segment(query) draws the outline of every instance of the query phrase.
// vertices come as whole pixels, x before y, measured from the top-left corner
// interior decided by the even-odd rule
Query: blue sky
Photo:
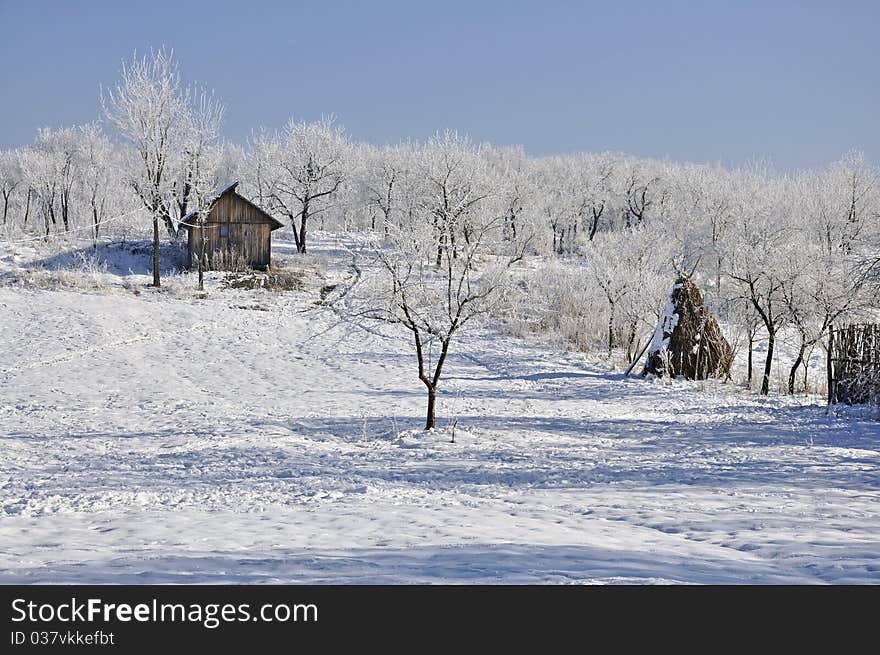
[[[880,162],[880,44],[880,2],[611,2],[460,2],[456,0],[393,2],[269,2],[101,1],[59,2],[0,0],[0,127],[0,148],[30,142],[38,127],[83,123],[99,116],[99,86],[115,82],[121,63],[133,53],[164,45],[173,48],[185,78],[213,87],[227,105],[226,138],[241,142],[256,126],[279,127],[292,116],[309,120],[334,113],[354,138],[380,144],[424,137],[447,126],[496,144],[521,144],[532,154],[614,150],[645,156],[734,165],[765,157],[781,170],[822,166],[854,147]]]

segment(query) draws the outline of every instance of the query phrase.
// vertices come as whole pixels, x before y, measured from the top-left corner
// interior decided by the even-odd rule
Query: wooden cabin
[[[245,268],[265,269],[269,267],[271,260],[271,233],[284,225],[256,205],[236,192],[237,181],[218,193],[210,205],[202,223],[196,212],[191,212],[180,221],[179,228],[187,230],[187,261],[189,266],[196,266],[200,257],[204,256],[207,268],[215,270],[227,270]]]

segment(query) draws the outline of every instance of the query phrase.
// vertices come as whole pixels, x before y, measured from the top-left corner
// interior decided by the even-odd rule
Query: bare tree
[[[178,67],[171,53],[160,50],[140,58],[135,54],[130,63],[123,65],[120,81],[116,87],[101,95],[104,111],[108,119],[121,135],[135,147],[136,159],[132,166],[129,182],[152,218],[153,232],[153,286],[160,287],[160,220],[171,235],[176,234],[176,226],[170,214],[168,205],[174,182],[175,171],[181,143],[181,128],[186,116],[186,95],[181,86]]]
[[[414,348],[418,377],[427,392],[425,430],[433,429],[436,423],[436,404],[442,373],[453,341],[465,326],[478,317],[490,314],[504,301],[511,263],[521,257],[522,243],[513,248],[505,232],[505,215],[491,198],[491,178],[479,174],[482,164],[470,156],[476,151],[457,135],[449,134],[430,141],[420,153],[420,171],[427,176],[422,201],[389,227],[387,235],[376,233],[368,251],[378,264],[379,273],[372,286],[363,281],[360,286],[366,308],[359,313],[403,326],[409,333]],[[469,153],[450,153],[450,140],[458,140],[459,147],[471,149]],[[467,182],[468,193],[454,179]],[[438,265],[437,243],[443,244]],[[453,231],[457,232],[459,239],[453,248]],[[437,175],[441,167],[449,174]],[[450,191],[444,200],[443,189]],[[467,238],[462,226],[467,223]]]
[[[768,394],[773,357],[778,333],[788,316],[783,292],[787,283],[784,259],[781,255],[791,235],[784,204],[779,201],[778,190],[764,180],[756,177],[751,181],[762,185],[763,194],[753,188],[751,194],[740,198],[741,204],[738,210],[739,232],[732,240],[732,252],[728,256],[728,276],[737,286],[739,298],[751,305],[767,333],[768,343],[760,392],[763,396]]]
[[[20,165],[19,153],[13,149],[8,151],[0,151],[0,193],[2,193],[3,205],[3,225],[7,225],[7,222],[10,200],[15,189],[20,186],[23,180],[23,175]]]
[[[289,122],[280,137],[271,138],[264,134],[255,143],[256,156],[263,159],[262,167],[272,177],[267,186],[268,200],[273,211],[289,219],[298,252],[304,254],[307,250],[307,238],[309,219],[326,211],[331,207],[330,201],[346,179],[344,157],[346,153],[347,142],[341,128],[334,125],[333,119],[327,118],[317,123]]]
[[[627,227],[642,225],[646,220],[648,211],[654,203],[651,193],[654,185],[659,181],[656,177],[648,178],[646,172],[638,165],[633,165],[630,174],[627,179],[625,189],[626,210],[625,214]]]
[[[588,241],[592,241],[595,237],[603,216],[611,203],[610,194],[611,183],[614,173],[614,159],[607,155],[601,155],[587,162],[581,183],[582,187],[578,209],[578,214],[588,227],[586,227]]]
[[[412,146],[404,145],[373,151],[367,155],[367,167],[365,183],[368,205],[371,209],[371,230],[376,228],[375,222],[376,210],[381,213],[383,232],[388,233],[390,226],[401,221],[400,213],[404,210],[404,200],[408,186],[412,181],[413,175],[412,167],[413,159]]]
[[[534,206],[535,184],[531,163],[522,147],[494,148],[486,147],[484,154],[488,159],[492,170],[497,180],[495,192],[506,220],[505,225],[505,238],[515,242],[519,237],[519,233],[524,229],[531,229],[526,225],[533,214]]]
[[[25,218],[26,223],[30,208],[30,200],[33,196],[43,217],[43,232],[46,237],[51,233],[53,226],[57,225],[57,216],[58,178],[53,154],[45,148],[35,146],[27,149],[21,154],[20,160],[29,191],[28,198],[28,206]]]
[[[868,166],[863,157],[856,153],[850,153],[824,172],[803,174],[788,183],[788,203],[796,207],[801,219],[786,249],[787,255],[783,257],[789,271],[783,291],[791,322],[799,337],[797,354],[789,372],[788,391],[794,394],[796,370],[803,364],[806,388],[807,367],[804,354],[823,340],[826,353],[830,353],[830,335],[836,322],[848,316],[854,316],[871,303],[864,293],[867,280],[861,265],[865,250],[861,240],[872,235],[871,212],[876,210],[877,171]],[[830,371],[830,360],[826,364]]]
[[[225,112],[225,107],[214,94],[203,87],[193,87],[186,92],[187,104],[181,126],[181,140],[180,149],[181,163],[178,179],[173,183],[172,191],[180,218],[187,215],[195,198],[196,205],[215,189],[204,189],[206,181],[214,185],[214,172],[218,167],[220,155],[219,145],[220,129]]]
[[[453,259],[458,257],[459,241],[469,242],[471,237],[470,217],[474,208],[488,197],[490,191],[487,181],[488,170],[485,160],[469,140],[455,132],[448,130],[429,139],[419,158],[419,172],[425,181],[425,198],[421,209],[430,216],[435,238],[436,266],[441,268],[444,253]]]
[[[80,128],[82,143],[83,168],[82,175],[84,191],[90,210],[92,221],[92,230],[93,245],[97,248],[100,228],[106,217],[112,188],[115,159],[112,145],[108,137],[102,133],[100,126],[96,123],[90,123]]]
[[[491,241],[502,237],[503,221],[499,218],[474,223],[470,241],[461,245],[458,257],[453,258],[447,251],[439,268],[432,261],[434,254],[434,243],[408,233],[408,228],[391,227],[393,245],[385,244],[375,251],[391,285],[389,317],[404,326],[411,334],[415,351],[419,379],[426,387],[427,399],[425,430],[434,428],[437,395],[441,377],[452,341],[463,327],[476,317],[490,313],[501,297],[501,291],[505,277],[503,268],[497,263],[479,262]]]

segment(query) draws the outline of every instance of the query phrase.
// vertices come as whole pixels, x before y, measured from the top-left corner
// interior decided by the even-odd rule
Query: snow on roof
[[[208,208],[212,206],[214,202],[227,193],[234,190],[240,182],[236,180],[229,184],[225,187],[215,193],[207,204]],[[185,215],[178,224],[185,227],[194,225],[194,223],[189,222],[191,218],[195,220],[198,210],[194,210]]]
[[[234,192],[240,181],[236,180],[220,190],[213,195],[207,205],[209,209],[221,197],[231,192]],[[273,217],[266,211],[243,196],[237,194],[242,200],[255,208],[269,219],[275,225],[270,229],[274,230],[283,227],[284,224]],[[195,210],[185,215],[178,223],[178,229],[196,226],[194,221],[199,211]]]

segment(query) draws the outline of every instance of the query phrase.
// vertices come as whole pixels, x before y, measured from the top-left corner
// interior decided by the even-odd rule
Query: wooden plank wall
[[[239,196],[233,193],[230,193],[217,200],[214,204],[208,217],[209,222],[251,223],[256,224],[264,223],[266,219],[257,209],[245,201]]]
[[[191,231],[194,237],[189,240],[191,261],[194,253],[197,257],[201,250],[201,234],[203,231],[206,239],[206,251],[209,255],[214,252],[235,253],[246,258],[250,266],[262,268],[270,265],[271,227],[262,214],[255,208],[235,194],[227,194],[216,201],[207,218],[207,224],[204,229],[196,228]],[[223,224],[227,225],[228,235],[221,236],[221,228]]]

